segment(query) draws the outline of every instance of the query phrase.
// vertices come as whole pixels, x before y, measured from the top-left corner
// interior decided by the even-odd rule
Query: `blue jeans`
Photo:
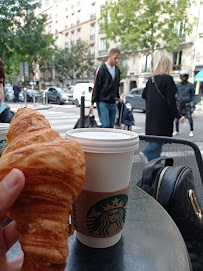
[[[147,147],[141,152],[147,157],[148,161],[152,160],[156,158],[160,157],[162,149],[162,144],[153,142],[149,144],[148,147]]]
[[[102,123],[101,127],[104,128],[113,128],[115,124],[115,120],[117,109],[117,104],[115,103],[108,103],[102,102],[98,102],[96,103],[99,117],[101,123]]]

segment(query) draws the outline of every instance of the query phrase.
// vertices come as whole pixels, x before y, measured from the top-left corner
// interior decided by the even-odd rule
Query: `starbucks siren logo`
[[[92,206],[89,210],[87,214],[87,223],[88,229],[90,233],[96,233],[99,235],[105,235],[107,236],[116,234],[121,231],[124,225],[126,214],[127,204],[128,200],[128,196],[124,194],[120,194],[122,195],[118,195],[106,198],[98,202]]]

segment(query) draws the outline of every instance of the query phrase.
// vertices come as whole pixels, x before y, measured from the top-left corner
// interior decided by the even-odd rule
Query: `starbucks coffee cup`
[[[6,135],[7,135],[10,124],[6,123],[0,123],[0,157],[7,144],[6,143]]]
[[[80,129],[69,130],[66,134],[66,139],[71,140],[79,144],[85,153],[86,169],[86,177],[84,186],[81,193],[73,206],[73,211],[72,222],[77,232],[76,234],[79,241],[87,246],[95,248],[104,248],[109,247],[117,243],[120,239],[125,220],[127,208],[129,192],[129,184],[134,152],[139,147],[139,139],[137,134],[130,131],[108,128],[82,128]]]

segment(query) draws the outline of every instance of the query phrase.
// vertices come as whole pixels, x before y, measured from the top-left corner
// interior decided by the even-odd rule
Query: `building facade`
[[[108,53],[106,46],[105,33],[99,27],[98,19],[102,11],[105,0],[42,0],[41,3],[42,4],[41,8],[36,10],[36,15],[43,13],[47,13],[46,33],[51,33],[54,37],[56,46],[61,49],[65,48],[68,50],[78,40],[88,41],[90,53],[94,59],[95,70],[103,62],[107,59]],[[173,67],[172,76],[174,77],[174,81],[179,81],[179,74],[181,69],[188,70],[190,75],[189,80],[194,83],[194,77],[197,72],[203,68],[203,7],[200,6],[200,0],[191,12],[197,19],[197,21],[190,36],[186,36],[184,42],[172,52],[168,52],[163,48],[155,50],[154,57],[155,65],[160,56],[164,54],[167,54],[173,58]],[[122,80],[124,94],[126,94],[134,87],[143,87],[151,73],[151,54],[149,50],[138,50],[134,55],[129,54],[124,56],[124,61],[128,68],[127,74],[126,78]],[[42,72],[38,72],[38,80],[44,83],[44,87],[55,84],[60,84],[57,80],[57,76],[48,62],[46,69]],[[119,47],[119,44],[111,42],[109,47]],[[73,83],[67,77],[66,86]],[[93,82],[95,78],[92,76],[91,78],[87,78],[88,81]]]

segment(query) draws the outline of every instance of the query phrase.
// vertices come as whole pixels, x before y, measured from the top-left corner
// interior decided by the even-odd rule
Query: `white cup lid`
[[[9,129],[10,124],[8,123],[0,123],[0,134],[5,134],[6,132],[6,135]]]
[[[66,134],[66,139],[73,141],[79,144],[82,148],[84,152],[101,153],[122,153],[131,151],[135,151],[139,146],[139,139],[138,134],[130,131],[110,128],[82,128],[78,129],[68,130]]]

